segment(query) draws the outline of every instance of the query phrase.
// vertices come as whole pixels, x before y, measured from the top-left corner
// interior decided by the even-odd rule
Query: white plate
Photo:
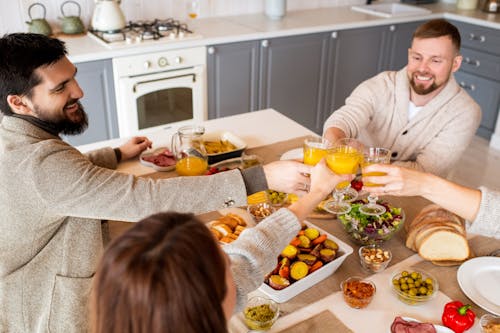
[[[170,171],[175,169],[175,164],[170,166],[163,167],[155,164],[154,163],[143,160],[143,157],[158,154],[165,149],[169,149],[166,147],[160,147],[153,150],[147,150],[140,154],[139,161],[141,164],[154,169],[158,171]]]
[[[484,309],[496,315],[500,315],[500,290],[499,286],[500,282],[500,257],[488,257],[479,257],[471,259],[463,263],[459,268],[457,272],[457,279],[462,290],[471,300]]]
[[[435,328],[437,333],[454,333],[452,330],[447,327],[441,325],[433,324],[432,324]],[[422,322],[418,320],[413,318],[407,317],[400,317],[404,320],[411,322]]]
[[[308,289],[319,282],[323,280],[335,272],[349,255],[353,252],[353,248],[347,244],[313,224],[307,221],[303,222],[309,227],[315,228],[322,234],[326,234],[328,239],[335,241],[339,247],[338,253],[339,255],[332,261],[320,268],[318,270],[295,282],[289,286],[281,290],[276,290],[264,283],[259,288],[259,290],[278,303],[283,303],[302,292]]]
[[[303,159],[303,148],[297,148],[288,151],[283,154],[282,155],[280,159],[281,160],[298,160],[302,161]]]

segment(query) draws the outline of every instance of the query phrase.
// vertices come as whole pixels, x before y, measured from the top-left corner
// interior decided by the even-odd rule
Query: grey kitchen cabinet
[[[64,136],[64,140],[73,145],[81,145],[119,137],[114,85],[113,78],[112,63],[110,59],[78,63],[75,64],[78,70],[76,78],[84,93],[84,97],[81,100],[89,119],[89,125],[86,131],[80,135],[72,136]]]
[[[390,35],[388,46],[384,55],[385,62],[383,65],[383,70],[399,70],[406,66],[408,61],[408,50],[411,46],[413,34],[417,27],[426,21],[417,21],[400,24],[394,24],[389,26],[389,37]]]
[[[207,86],[208,98],[208,117],[211,119],[243,113],[258,109],[258,91],[259,41],[246,41],[233,43],[210,46],[207,49],[207,70],[208,82]]]
[[[322,96],[321,77],[324,73],[323,61],[328,41],[326,33],[313,34],[225,44],[209,46],[207,50],[208,96],[208,115],[210,119],[226,116],[267,108],[273,108],[277,110],[312,130],[318,131],[321,127],[319,112],[323,100]]]
[[[489,28],[461,22],[451,22],[456,25],[460,32],[462,41],[461,53],[463,57],[462,64],[459,70],[455,75],[457,81],[470,95],[480,106],[482,111],[482,120],[479,128],[477,134],[489,140],[493,133],[500,108],[500,30]]]
[[[326,55],[329,38],[329,33],[318,33],[306,35],[270,39],[261,41],[261,48],[259,80],[259,108],[273,108],[277,110],[306,127],[320,134],[323,122],[320,116],[323,107],[324,93],[323,83],[326,76]]]

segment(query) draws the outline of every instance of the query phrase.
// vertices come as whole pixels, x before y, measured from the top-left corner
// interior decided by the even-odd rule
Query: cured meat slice
[[[413,321],[408,321],[398,316],[396,317],[391,326],[391,333],[436,333],[436,330],[433,324],[427,323],[421,323]]]
[[[141,157],[143,160],[154,164],[160,167],[165,167],[172,166],[176,164],[176,161],[174,156],[171,151],[165,148],[165,149],[160,152],[156,154],[144,156]]]

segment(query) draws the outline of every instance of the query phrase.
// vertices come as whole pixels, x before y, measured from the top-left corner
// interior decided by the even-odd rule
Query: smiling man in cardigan
[[[460,68],[462,58],[460,54],[460,35],[456,27],[441,18],[423,23],[415,32],[408,56],[408,65],[398,72],[390,71],[384,72],[360,84],[346,100],[346,104],[334,112],[325,122],[323,136],[332,142],[344,137],[357,138],[367,146],[389,148],[392,152],[392,160],[395,164],[445,176],[458,161],[474,135],[479,125],[481,117],[480,107],[474,101],[456,82],[452,74]]]

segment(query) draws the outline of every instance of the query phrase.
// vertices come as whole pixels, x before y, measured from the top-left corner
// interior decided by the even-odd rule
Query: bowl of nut
[[[275,209],[271,203],[267,202],[262,202],[264,203],[252,204],[248,206],[247,205],[247,210],[254,219],[256,223],[260,222],[261,221],[268,216],[272,214],[275,210]]]
[[[270,329],[279,316],[279,307],[277,303],[270,299],[264,297],[256,296],[249,299],[243,312],[244,316],[245,323],[249,329],[258,331],[262,331]]]
[[[360,262],[362,267],[366,270],[370,272],[377,273],[383,271],[388,265],[392,258],[392,254],[390,250],[381,247],[377,245],[368,245],[360,247],[359,252]]]
[[[340,286],[342,290],[344,299],[347,304],[352,307],[358,309],[364,308],[369,305],[373,298],[376,292],[375,284],[371,281],[360,277],[350,277],[342,282]]]
[[[407,269],[397,273],[392,277],[391,282],[392,288],[402,302],[411,305],[419,305],[424,303],[435,297],[438,291],[439,285],[437,279],[429,273],[423,271],[411,270]]]

